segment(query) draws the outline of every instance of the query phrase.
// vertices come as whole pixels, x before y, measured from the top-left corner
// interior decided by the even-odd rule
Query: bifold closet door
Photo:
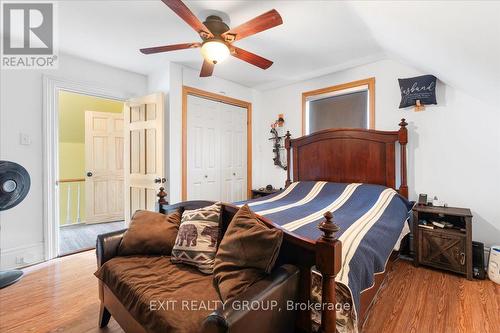
[[[221,145],[220,134],[220,120],[219,103],[209,100],[193,96],[188,96],[187,127],[187,195],[188,200],[220,200],[220,149]]]
[[[220,108],[223,121],[221,124],[222,129],[221,174],[222,178],[221,191],[221,200],[228,202],[240,201],[247,199],[247,109],[227,104],[221,103]]]
[[[246,199],[247,144],[246,139],[247,110],[243,108],[194,96],[188,96],[187,125],[187,200],[219,200],[230,202]]]

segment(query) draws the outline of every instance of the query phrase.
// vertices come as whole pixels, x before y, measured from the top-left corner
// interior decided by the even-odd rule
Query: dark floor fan
[[[30,178],[28,173],[24,167],[16,163],[7,161],[0,161],[0,211],[6,210],[12,208],[20,203],[26,196],[30,187]],[[21,270],[8,270],[4,271],[0,271],[0,288],[3,288],[16,282],[22,277],[23,273]]]

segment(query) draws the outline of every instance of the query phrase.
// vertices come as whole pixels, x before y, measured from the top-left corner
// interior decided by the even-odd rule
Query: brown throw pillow
[[[281,230],[270,228],[256,218],[255,214],[251,211],[247,205],[243,205],[235,215],[230,223],[222,240],[215,258],[214,271],[214,281],[223,302],[238,295],[251,285],[270,273],[274,266],[282,242],[283,234]]]
[[[148,211],[138,210],[133,215],[128,229],[124,235],[118,250],[118,254],[123,256],[130,255],[170,255],[178,232],[181,216],[179,212],[175,212],[167,215]]]
[[[194,210],[185,210],[183,213],[180,227],[172,254],[171,261],[174,263],[182,263],[195,266],[203,273],[210,274],[213,272],[213,266],[219,238],[220,225],[221,202],[212,205]]]

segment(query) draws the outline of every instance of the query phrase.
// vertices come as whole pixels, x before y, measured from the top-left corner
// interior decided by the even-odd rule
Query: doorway
[[[62,90],[58,94],[58,174],[57,181],[59,204],[59,256],[94,248],[96,235],[124,228],[124,207],[123,182],[124,168],[123,111],[124,101],[99,97]]]
[[[251,115],[252,109],[250,103],[225,96],[211,93],[190,87],[183,87],[183,120],[182,133],[183,137],[182,154],[182,200],[195,200],[199,199],[232,202],[248,199],[252,184]]]
[[[124,206],[124,221],[92,224],[80,224],[79,227],[87,227],[93,229],[91,236],[91,248],[95,247],[96,235],[123,228],[127,225],[127,219],[130,219],[131,208],[150,209],[141,193],[139,197],[140,205],[130,205],[132,188],[140,187],[144,181],[148,182],[146,190],[150,187],[156,190],[166,181],[164,177],[163,151],[164,129],[163,124],[164,114],[164,97],[162,93],[158,93],[140,97],[136,97],[125,91],[99,86],[89,82],[81,82],[43,75],[43,122],[44,194],[43,199],[44,205],[43,218],[44,240],[44,256],[46,261],[65,254],[60,247],[61,234],[60,217],[60,196],[61,192],[58,181],[62,176],[59,171],[59,92],[68,92],[117,102],[121,104],[124,119],[123,123],[124,147],[123,156],[124,194],[122,198]],[[135,130],[139,130],[139,143],[150,142],[145,146],[146,150],[139,149],[136,156],[132,143],[128,141]],[[138,174],[134,171],[130,162],[138,158],[140,166]],[[145,170],[156,160],[156,174]],[[158,140],[155,149],[150,149],[153,133]],[[83,198],[83,192],[84,185],[80,183],[80,198]],[[80,223],[82,218],[83,207],[80,205]],[[94,112],[97,108],[84,108]],[[115,193],[117,200],[122,195]],[[84,175],[85,179],[87,170],[83,170]],[[158,153],[152,157],[154,150]],[[155,186],[150,186],[151,181]],[[143,178],[142,173],[146,174]]]

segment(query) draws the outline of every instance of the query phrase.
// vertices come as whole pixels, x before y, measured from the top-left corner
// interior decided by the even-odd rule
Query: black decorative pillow
[[[437,104],[435,91],[436,85],[436,77],[432,75],[425,75],[421,76],[411,78],[398,79],[400,87],[401,95],[401,100],[399,108],[403,108],[416,105],[416,101],[419,100],[422,105]]]

